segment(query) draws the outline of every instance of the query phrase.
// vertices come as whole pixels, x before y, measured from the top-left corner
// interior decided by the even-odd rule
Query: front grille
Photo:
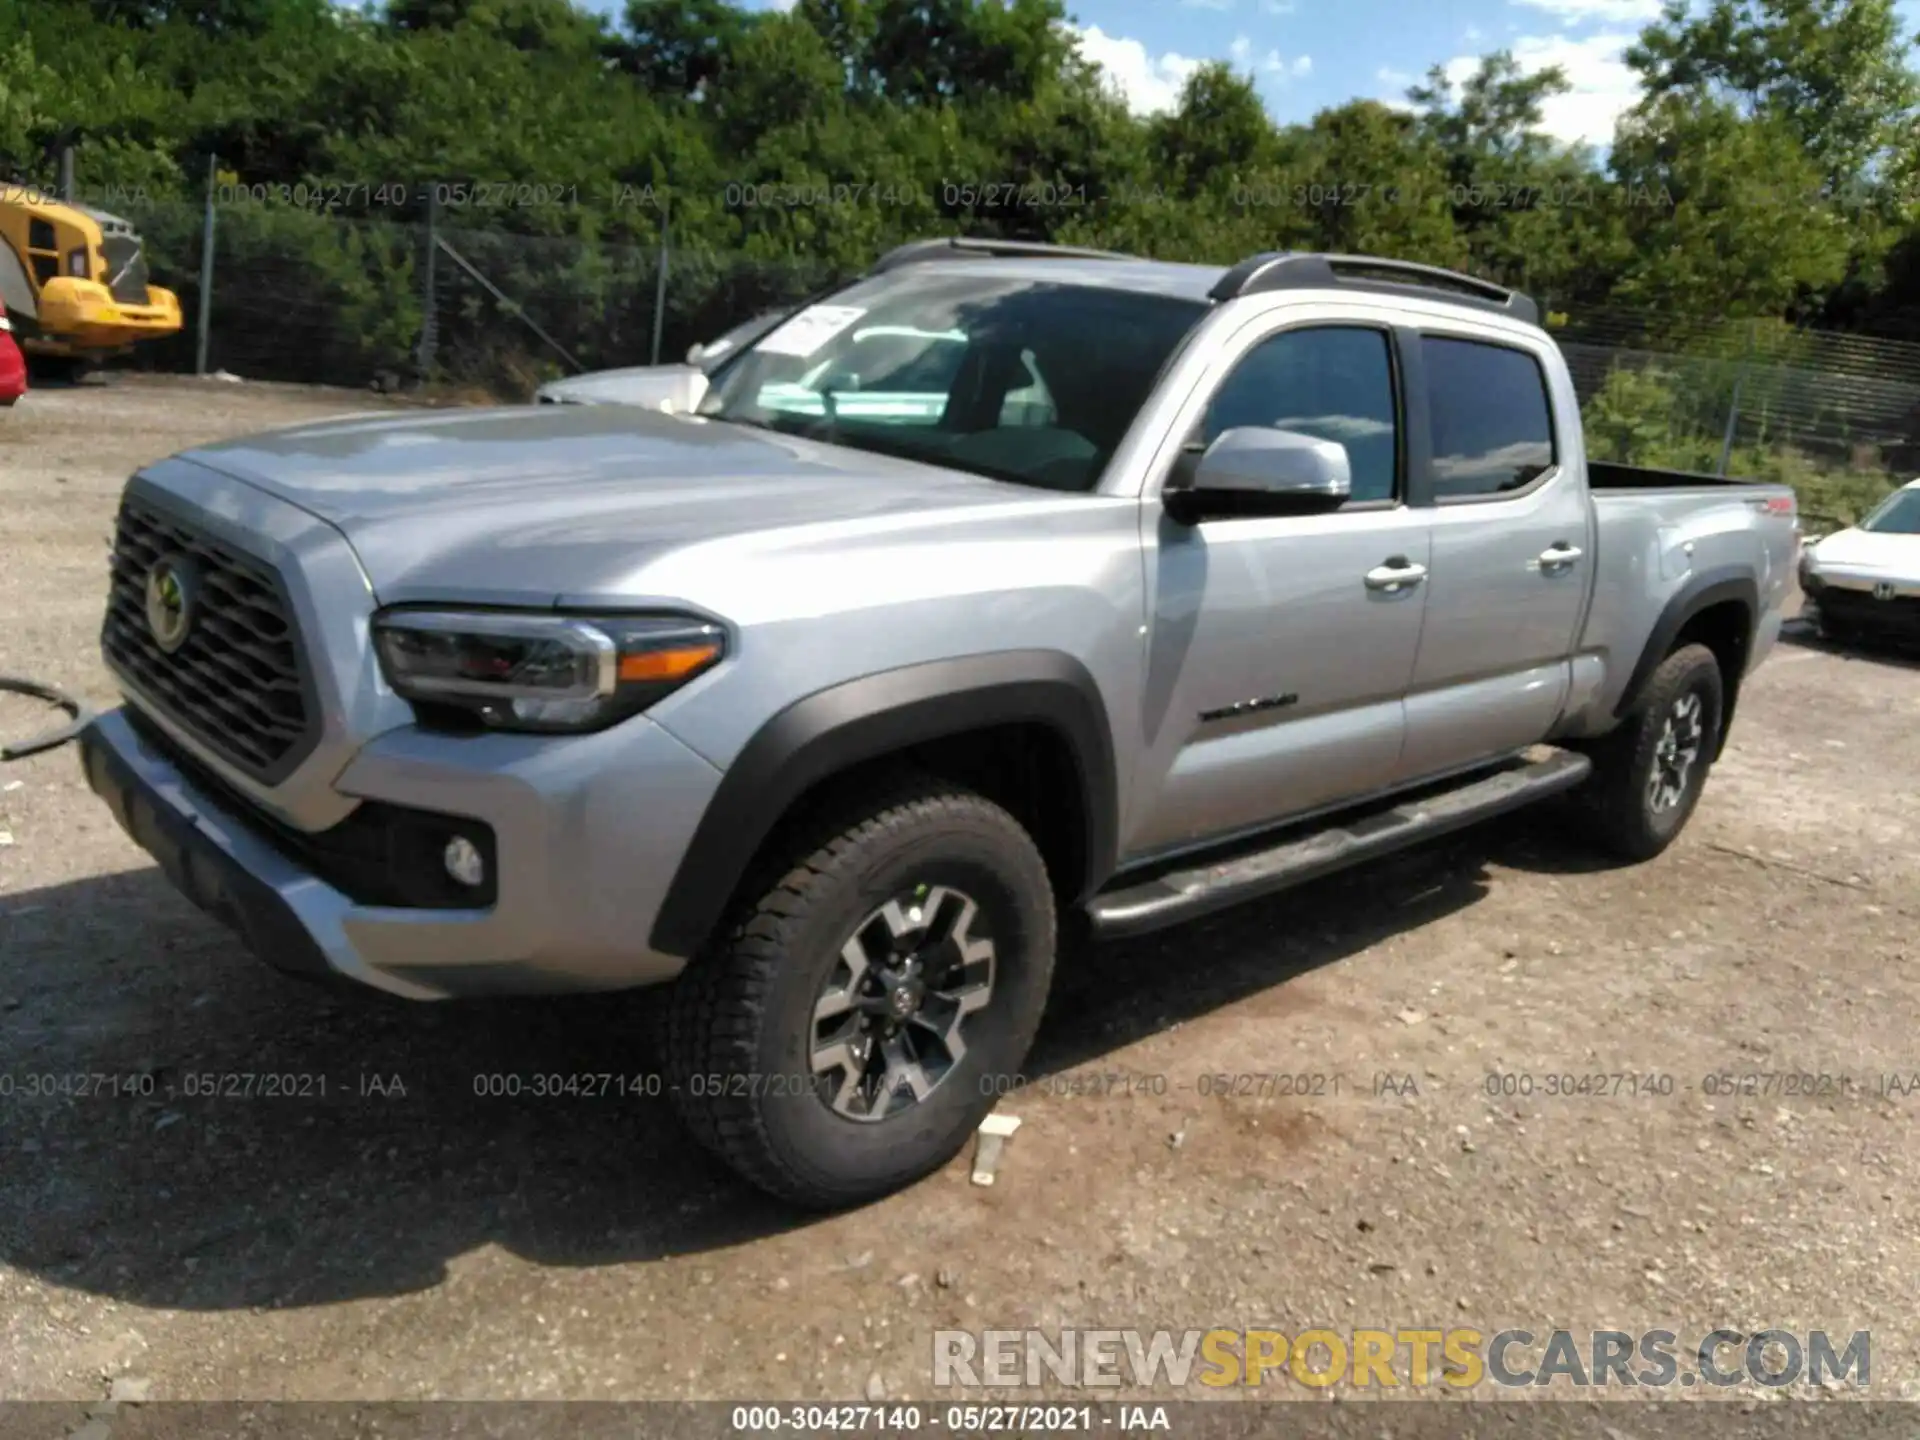
[[[1866,627],[1901,636],[1920,636],[1920,596],[1899,596],[1886,600],[1875,599],[1870,592],[1827,586],[1816,592],[1813,598],[1823,617],[1843,625]]]
[[[272,568],[214,541],[187,524],[130,494],[123,500],[117,527],[102,645],[109,662],[145,696],[225,758],[257,778],[272,783],[283,777],[308,754],[319,737],[302,670],[298,631],[285,594]],[[162,558],[185,564],[196,581],[185,641],[169,655],[156,640],[147,618],[146,593],[150,573]]]
[[[113,234],[103,237],[102,250],[108,273],[108,287],[113,298],[121,304],[145,306],[149,303],[147,263],[140,240],[135,236]]]

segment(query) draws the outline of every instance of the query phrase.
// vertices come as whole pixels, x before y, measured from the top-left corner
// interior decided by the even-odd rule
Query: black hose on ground
[[[42,700],[64,711],[71,717],[68,724],[13,744],[0,744],[0,762],[14,761],[55,748],[72,740],[96,717],[92,708],[55,687],[18,677],[0,676],[0,692],[10,692]]]

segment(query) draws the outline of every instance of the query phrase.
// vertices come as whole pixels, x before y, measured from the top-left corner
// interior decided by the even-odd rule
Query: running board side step
[[[1271,847],[1218,863],[1167,873],[1139,884],[1097,895],[1088,907],[1096,936],[1105,939],[1129,937],[1174,925],[1290,887],[1458,829],[1573,787],[1589,775],[1592,763],[1587,756],[1559,750],[1548,757],[1478,778],[1457,787],[1293,837]]]

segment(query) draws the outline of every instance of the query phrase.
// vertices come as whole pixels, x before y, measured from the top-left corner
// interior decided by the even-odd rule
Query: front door
[[[1152,596],[1138,821],[1124,848],[1129,861],[1250,830],[1385,787],[1397,769],[1404,737],[1404,697],[1415,663],[1421,628],[1431,512],[1405,505],[1404,458],[1392,334],[1386,327],[1295,322],[1292,327],[1241,336],[1238,357],[1206,403],[1200,439],[1209,441],[1228,428],[1263,424],[1337,441],[1347,450],[1354,496],[1338,511],[1314,516],[1217,519],[1186,527],[1165,516],[1156,491],[1148,496],[1143,520]]]

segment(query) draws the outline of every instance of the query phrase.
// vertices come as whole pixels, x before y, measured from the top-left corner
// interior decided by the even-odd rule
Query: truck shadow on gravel
[[[448,1262],[488,1244],[555,1267],[632,1262],[729,1247],[807,1224],[809,1219],[758,1195],[706,1157],[676,1123],[642,1039],[657,1011],[647,995],[423,1007],[314,989],[274,976],[174,894],[156,872],[136,870],[0,899],[0,1076],[11,1077],[0,1097],[0,1261],[49,1282],[139,1305],[194,1310],[297,1307],[427,1290],[446,1279]],[[1600,868],[1546,807],[1213,919],[1119,945],[1069,945],[1031,1074],[1078,1067],[1144,1036],[1346,958],[1387,937],[1473,905],[1488,889],[1488,865],[1553,873]],[[488,1076],[604,1075],[598,1096],[488,1098]],[[278,1096],[197,1093],[245,1075],[283,1077]],[[83,1076],[93,1093],[33,1098],[34,1075],[69,1089]]]

